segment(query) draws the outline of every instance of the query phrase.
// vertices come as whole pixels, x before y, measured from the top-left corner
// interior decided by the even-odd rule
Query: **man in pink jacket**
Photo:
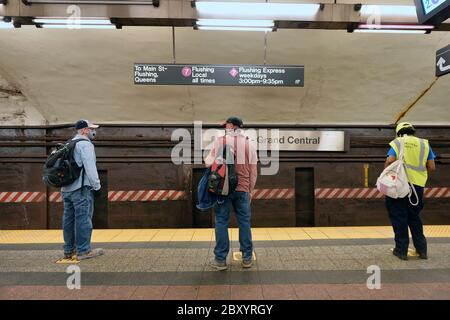
[[[238,178],[238,183],[235,191],[227,197],[224,202],[215,206],[215,227],[216,245],[214,251],[215,256],[214,260],[210,262],[210,265],[217,270],[227,270],[227,265],[226,260],[230,247],[228,231],[230,208],[230,204],[232,205],[236,214],[239,230],[240,251],[242,252],[242,266],[249,269],[252,265],[252,259],[253,247],[251,229],[251,194],[255,186],[257,178],[257,153],[255,148],[244,134],[242,120],[236,117],[230,117],[223,125],[226,134],[225,136],[226,144],[230,146],[234,152],[235,156],[235,171]],[[222,149],[223,139],[216,139],[209,154],[205,160],[206,166],[211,166],[218,155],[218,152]]]

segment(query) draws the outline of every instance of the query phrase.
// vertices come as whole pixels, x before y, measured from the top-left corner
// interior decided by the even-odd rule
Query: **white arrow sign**
[[[441,56],[436,65],[440,68],[438,69],[442,72],[446,72],[444,71],[450,70],[450,65],[444,67],[444,65],[446,62],[447,61],[443,58]]]

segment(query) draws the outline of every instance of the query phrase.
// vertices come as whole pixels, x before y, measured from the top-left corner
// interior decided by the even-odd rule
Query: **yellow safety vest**
[[[414,136],[405,136],[401,138],[397,138],[389,143],[396,153],[398,159],[400,152],[400,139],[404,139],[404,161],[408,178],[410,183],[423,187],[425,186],[428,176],[426,164],[430,149],[428,140],[419,138]]]

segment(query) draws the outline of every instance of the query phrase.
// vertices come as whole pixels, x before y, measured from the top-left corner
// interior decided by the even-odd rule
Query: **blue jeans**
[[[230,247],[228,231],[230,212],[230,203],[233,206],[236,216],[239,229],[239,237],[240,249],[244,260],[250,260],[252,257],[253,248],[251,230],[251,216],[250,197],[248,192],[235,191],[220,204],[216,204],[215,209],[215,227],[216,245],[214,251],[216,260],[221,261],[225,261],[229,251]]]
[[[86,253],[91,250],[91,236],[93,227],[92,222],[94,202],[92,187],[85,186],[77,190],[69,192],[62,192],[62,196],[64,204],[63,226],[64,246],[64,253],[69,254],[74,251],[75,247],[78,255]]]
[[[406,255],[408,251],[409,239],[408,227],[410,228],[414,246],[419,253],[427,253],[427,242],[423,232],[423,226],[420,213],[424,206],[423,199],[424,188],[419,186],[414,185],[419,199],[418,205],[414,206],[410,204],[408,197],[395,199],[386,196],[385,202],[393,228],[395,235],[395,242],[397,251],[401,254]],[[416,200],[414,193],[411,197],[411,201],[415,204]]]

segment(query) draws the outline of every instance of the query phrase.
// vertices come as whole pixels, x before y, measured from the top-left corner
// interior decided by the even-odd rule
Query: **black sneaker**
[[[402,260],[408,260],[407,254],[400,254],[395,248],[393,251],[393,254],[397,257]]]
[[[82,260],[89,259],[103,255],[104,253],[103,249],[99,248],[97,248],[90,250],[90,251],[80,255],[77,255],[78,260]]]

